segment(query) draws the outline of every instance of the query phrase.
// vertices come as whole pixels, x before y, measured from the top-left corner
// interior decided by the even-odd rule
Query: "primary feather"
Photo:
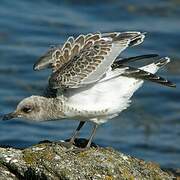
[[[142,61],[149,59],[153,59],[155,66],[160,67],[161,67],[167,64],[171,60],[167,57],[161,57],[157,55],[153,54],[149,54],[151,55],[143,55],[134,57],[126,58],[119,60],[115,60],[117,61],[113,63],[112,68],[112,69],[121,68],[126,68],[124,72],[120,75],[127,77],[132,77],[138,79],[146,80],[161,84],[167,86],[172,87],[176,87],[176,85],[170,81],[160,76],[158,76],[149,72],[145,71],[144,70],[129,66],[127,63],[131,63],[132,62],[141,60]]]

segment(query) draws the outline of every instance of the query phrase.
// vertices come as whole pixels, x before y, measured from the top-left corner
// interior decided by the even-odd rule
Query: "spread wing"
[[[119,33],[116,32],[112,33],[107,33],[103,34],[99,33],[95,34],[81,35],[75,39],[71,37],[67,40],[63,47],[55,49],[51,56],[51,60],[48,60],[48,68],[49,66],[54,70],[49,80],[50,87],[57,89],[62,88],[76,88],[84,86],[90,84],[94,83],[101,79],[108,69],[109,69],[113,62],[120,53],[129,46],[139,45],[143,40],[145,36],[143,33],[137,32],[129,32]],[[35,69],[39,66],[40,62],[35,64]]]

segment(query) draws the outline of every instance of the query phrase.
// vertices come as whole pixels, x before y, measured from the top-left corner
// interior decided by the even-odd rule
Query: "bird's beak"
[[[8,120],[18,117],[18,116],[17,112],[12,112],[7,114],[6,114],[2,116],[2,120],[5,120],[3,121]]]

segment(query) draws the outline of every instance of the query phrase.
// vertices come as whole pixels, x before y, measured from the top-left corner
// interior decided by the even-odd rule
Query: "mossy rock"
[[[92,147],[84,151],[76,150],[75,146],[73,150],[62,145],[62,143],[55,142],[49,143],[42,143],[22,150],[10,148],[0,148],[0,179],[26,179],[35,179],[42,180],[40,179],[55,180],[57,179],[68,180],[117,180],[152,179],[158,180],[161,179],[166,180],[174,179],[173,175],[162,170],[160,168],[157,164],[150,162],[146,162],[130,156],[125,155],[111,148]]]

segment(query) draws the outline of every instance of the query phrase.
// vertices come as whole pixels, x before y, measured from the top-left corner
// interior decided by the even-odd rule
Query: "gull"
[[[51,68],[52,72],[49,78],[48,87],[45,94],[41,96],[37,95],[28,97],[22,100],[17,106],[15,111],[3,116],[3,120],[8,120],[14,118],[20,118],[27,119],[31,121],[43,121],[67,119],[72,120],[72,119],[80,121],[79,125],[70,140],[72,145],[80,130],[86,122],[92,122],[94,126],[86,147],[90,147],[92,140],[99,125],[117,116],[124,110],[128,108],[131,102],[131,98],[135,91],[140,88],[145,80],[154,82],[166,86],[175,87],[175,84],[155,74],[158,69],[170,62],[170,58],[161,56],[154,54],[149,54],[126,58],[119,58],[119,56],[126,48],[136,46],[142,43],[144,40],[146,33],[133,31],[131,32],[119,32],[86,34],[86,35],[81,34],[76,38],[70,36],[63,45],[51,48],[47,53],[40,57],[33,67],[34,70],[39,71],[47,68]],[[147,65],[136,67],[129,65],[136,61],[140,62],[142,61],[146,62],[147,60]],[[150,59],[154,61],[152,63],[148,63]]]

